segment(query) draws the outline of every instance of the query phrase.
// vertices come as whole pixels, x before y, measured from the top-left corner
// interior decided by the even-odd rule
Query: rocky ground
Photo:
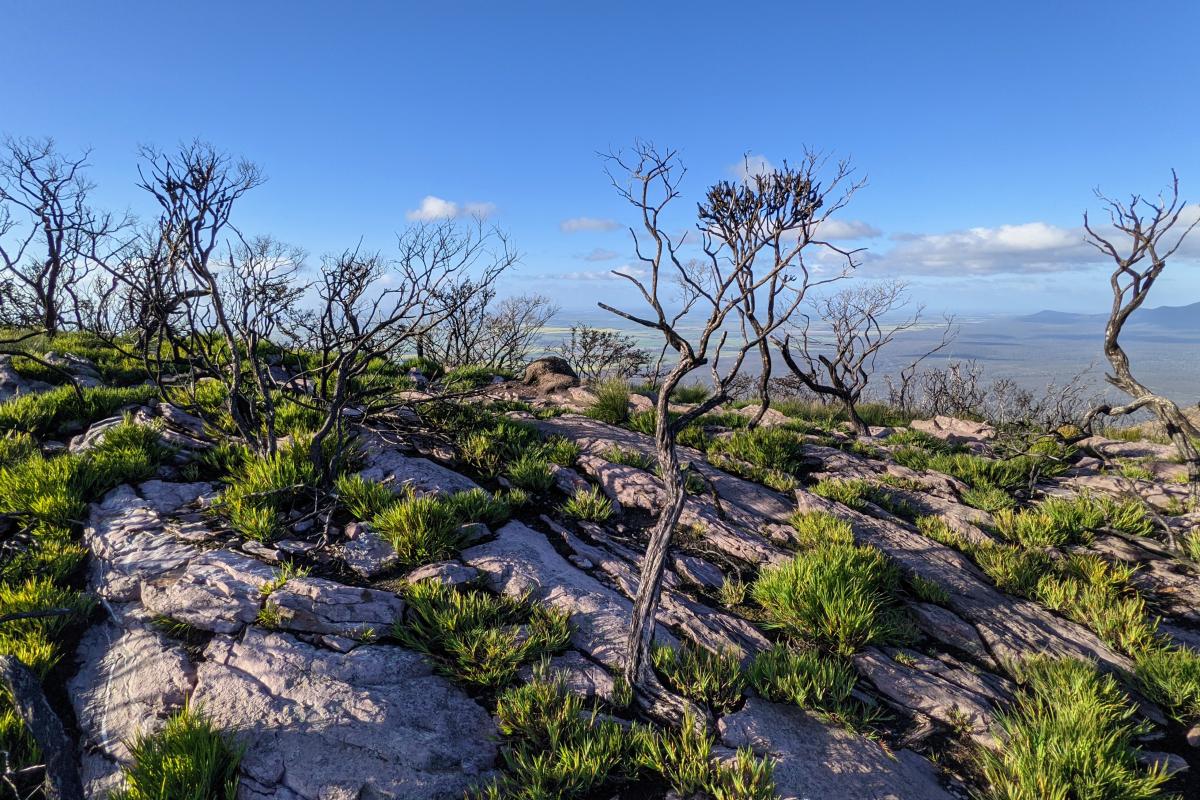
[[[555,486],[500,526],[474,524],[458,557],[403,572],[389,544],[364,523],[338,524],[331,531],[305,521],[267,545],[240,537],[210,511],[221,485],[182,479],[189,455],[213,444],[199,421],[167,405],[133,408],[134,419],[159,426],[178,455],[155,479],[115,488],[88,508],[83,537],[89,551],[86,588],[100,600],[101,612],[79,642],[67,688],[88,798],[101,798],[120,784],[131,743],[190,702],[243,744],[240,799],[456,798],[504,769],[500,736],[488,697],[456,681],[386,635],[408,612],[401,587],[423,579],[477,587],[569,613],[570,645],[549,662],[570,691],[612,702],[648,524],[661,504],[662,487],[652,469],[611,460],[615,451],[653,457],[652,437],[583,415],[595,399],[588,390],[552,376],[495,384],[464,403],[504,402],[507,416],[579,446],[574,466],[555,465]],[[704,712],[720,753],[744,747],[773,760],[776,791],[783,798],[963,798],[980,785],[970,766],[974,749],[1006,747],[997,719],[1019,692],[1012,665],[1035,655],[1087,659],[1119,678],[1148,726],[1139,739],[1143,760],[1175,774],[1165,791],[1200,794],[1200,728],[1152,702],[1135,680],[1132,657],[1094,629],[1044,602],[1003,591],[965,548],[928,536],[930,516],[968,544],[998,541],[993,515],[961,501],[969,487],[952,475],[906,467],[893,458],[895,430],[873,429],[870,438],[835,432],[810,437],[803,451],[809,465],[800,486],[785,493],[717,468],[699,450],[683,449],[707,488],[690,496],[668,567],[658,619],[658,641],[677,646],[687,640],[749,660],[771,646],[776,634],[746,602],[729,601],[729,589],[791,559],[803,543],[789,521],[797,511],[824,511],[850,524],[856,542],[878,548],[910,582],[922,579],[943,589],[934,596],[901,598],[917,635],[904,645],[865,646],[852,655],[858,702],[878,713],[868,731],[792,703],[770,702],[748,688],[734,708]],[[1036,485],[1037,496],[1141,496],[1176,537],[1185,537],[1200,524],[1169,447],[1096,438],[1082,440],[1068,470]],[[1137,568],[1133,584],[1164,635],[1179,645],[1200,647],[1200,588],[1195,565],[1179,559],[1156,537],[1106,529],[1087,540],[1053,548],[1054,559],[1082,551]],[[504,487],[505,477],[484,477],[449,448],[410,430],[363,432],[363,477],[424,495]],[[996,433],[985,425],[942,418],[912,422],[912,429],[990,455]],[[888,502],[841,503],[810,490],[823,479],[856,479],[887,489]],[[608,497],[616,513],[604,521],[584,521],[561,512],[564,499],[594,485]],[[74,452],[92,447],[121,416],[97,422],[67,445]],[[772,411],[764,424],[783,425],[790,419]],[[633,395],[631,411],[646,405]]]

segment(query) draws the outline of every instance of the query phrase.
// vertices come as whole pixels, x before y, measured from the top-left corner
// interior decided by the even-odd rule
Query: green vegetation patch
[[[84,427],[92,422],[111,416],[124,406],[149,403],[158,396],[156,390],[151,384],[124,388],[97,387],[81,389],[82,401],[71,386],[63,386],[44,392],[22,395],[0,403],[0,431],[7,430],[28,432],[38,438],[58,438],[71,430]]]
[[[717,715],[731,712],[740,704],[745,683],[741,668],[739,654],[731,652],[716,652],[686,641],[681,648],[677,649],[668,645],[657,646],[652,652],[652,660],[655,669],[670,687],[684,696],[704,704]]]
[[[1146,769],[1139,765],[1134,738],[1141,730],[1133,722],[1134,709],[1112,676],[1101,676],[1092,665],[1076,660],[1038,660],[1025,663],[1019,676],[1023,688],[1014,705],[998,719],[1006,741],[1004,748],[978,750],[977,763],[985,785],[985,796],[997,800],[1040,800],[1044,798],[1155,798],[1168,779],[1161,768]]]
[[[217,728],[200,712],[191,708],[185,708],[168,719],[162,730],[150,735],[140,735],[129,745],[133,764],[124,770],[125,787],[110,794],[110,800],[235,800],[238,788],[238,768],[243,752],[229,736]]]
[[[493,595],[477,589],[460,591],[436,581],[423,581],[407,588],[405,595],[408,605],[406,619],[395,624],[394,635],[405,645],[429,657],[441,673],[470,686],[498,690],[513,682],[521,665],[564,649],[571,633],[567,615],[543,604],[532,604],[522,599]]]

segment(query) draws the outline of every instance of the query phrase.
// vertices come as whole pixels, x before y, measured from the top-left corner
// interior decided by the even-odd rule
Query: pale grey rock
[[[167,515],[214,493],[214,485],[208,482],[181,483],[158,480],[152,480],[138,484],[138,492],[150,507],[160,515]]]
[[[1200,748],[1200,721],[1190,727],[1187,731],[1185,737],[1189,746],[1196,748]]]
[[[910,427],[951,443],[957,443],[966,444],[974,442],[988,442],[995,438],[996,432],[994,427],[986,423],[979,423],[942,415],[938,415],[929,420],[914,420],[910,423]]]
[[[32,393],[35,389],[31,382],[21,376],[12,365],[12,355],[3,353],[0,357],[0,402],[6,401],[16,396]]]
[[[246,540],[240,543],[240,549],[246,553],[261,561],[273,564],[280,563],[284,555],[283,551],[277,548],[267,546],[253,540]]]
[[[130,757],[127,744],[137,736],[158,731],[169,715],[183,707],[195,681],[194,670],[182,649],[152,627],[140,626],[126,628],[107,620],[90,628],[83,636],[76,651],[80,669],[67,686],[78,724],[82,750],[96,753],[109,762],[127,763]],[[107,773],[106,764],[93,764],[101,779]]]
[[[405,577],[405,581],[412,583],[427,580],[435,580],[450,586],[458,586],[471,583],[479,578],[479,572],[475,568],[467,566],[456,560],[450,560],[426,565],[418,568],[408,573]]]
[[[155,409],[160,417],[170,426],[191,436],[202,440],[206,435],[206,426],[203,420],[199,417],[189,413],[169,403],[161,402],[156,405]]]
[[[85,432],[73,437],[68,444],[69,452],[78,454],[89,450],[99,445],[110,430],[122,424],[125,420],[125,413],[120,413],[92,423]],[[148,408],[140,407],[132,417],[133,421],[138,424],[148,424],[151,420]]]
[[[137,600],[142,582],[181,567],[200,552],[194,545],[182,542],[165,532],[160,515],[128,486],[120,486],[108,493],[101,501],[90,506],[88,521],[83,533],[83,542],[91,550],[93,557],[89,566],[89,588],[103,598],[119,602]]]
[[[710,562],[697,556],[686,554],[674,553],[672,557],[672,567],[679,576],[703,588],[712,589],[718,589],[724,584],[724,574],[721,569]]]
[[[920,631],[935,641],[965,653],[986,666],[996,667],[995,662],[976,629],[952,611],[933,604],[921,602],[913,602],[909,605]]]
[[[580,695],[587,699],[612,700],[615,687],[615,681],[612,673],[574,650],[569,650],[550,659],[548,666],[548,678],[561,681],[566,691]],[[519,674],[523,681],[531,681],[535,676],[534,666],[526,664],[520,669]]]
[[[632,607],[629,600],[573,566],[555,550],[545,536],[518,521],[512,521],[498,530],[493,541],[466,550],[461,554],[462,562],[479,570],[492,590],[512,596],[530,596],[534,601],[544,603],[571,614],[573,645],[607,667],[617,669],[621,667]],[[660,625],[655,633],[658,641],[678,646],[677,640]]]
[[[346,540],[341,549],[342,558],[350,569],[364,578],[371,579],[392,569],[399,562],[399,557],[391,544],[365,523],[353,522],[346,526],[345,531]]]
[[[404,603],[400,598],[389,592],[340,584],[321,578],[304,577],[290,579],[281,587],[272,592],[266,601],[278,610],[280,617],[279,628],[291,631],[318,634],[328,634],[358,638],[371,631],[377,635],[388,630],[404,611]]]
[[[787,424],[791,419],[786,415],[774,408],[768,408],[759,422],[760,427],[773,427]],[[762,406],[753,404],[735,410],[732,412],[747,419],[752,419],[759,411]]]
[[[749,698],[741,711],[723,717],[719,723],[720,739],[731,748],[748,747],[761,755],[769,755],[775,760],[774,775],[777,790],[782,800],[865,800],[952,800],[952,796],[943,789],[934,766],[920,755],[905,749],[890,754],[877,743],[857,736],[836,725],[823,723],[797,706],[770,703],[757,698]]]
[[[875,648],[867,648],[852,658],[859,672],[873,684],[881,695],[899,707],[922,713],[952,728],[964,727],[966,732],[973,740],[987,747],[996,747],[997,741],[991,730],[995,721],[990,698],[944,679],[933,671],[899,663]]]
[[[460,474],[424,458],[408,456],[368,435],[362,441],[365,457],[365,468],[359,473],[364,479],[388,484],[397,494],[407,485],[419,494],[447,494],[479,488],[475,482]]]
[[[1149,459],[1168,462],[1176,458],[1178,453],[1172,445],[1155,443],[1148,441],[1128,441],[1108,439],[1100,436],[1091,436],[1077,442],[1076,446],[1082,450],[1107,460],[1124,459]]]
[[[1165,774],[1172,777],[1189,769],[1190,765],[1182,756],[1173,753],[1150,751],[1144,751],[1138,754],[1138,762],[1149,768],[1157,767]]]
[[[208,646],[192,699],[219,726],[232,731],[247,748],[240,767],[248,789],[244,796],[272,800],[380,800],[461,798],[469,786],[487,779],[496,757],[496,727],[485,710],[446,680],[437,676],[417,654],[394,646],[366,646],[341,654],[307,645],[288,635],[249,628],[241,642],[219,636]]]
[[[588,490],[589,484],[575,470],[555,464],[550,465],[556,488],[567,495],[573,495],[578,492]]]
[[[226,550],[214,550],[203,553],[172,574],[143,582],[141,592],[142,603],[153,612],[207,631],[219,633],[235,633],[255,620],[262,605],[261,589],[276,577],[273,570],[255,559]]]

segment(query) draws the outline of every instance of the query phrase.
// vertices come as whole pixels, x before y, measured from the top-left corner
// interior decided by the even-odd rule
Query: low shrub
[[[342,507],[357,520],[367,520],[380,513],[397,499],[388,486],[378,482],[366,480],[357,474],[344,474],[336,477],[334,488]]]
[[[1189,648],[1167,646],[1159,643],[1136,656],[1135,674],[1141,689],[1149,699],[1162,707],[1181,724],[1190,725],[1200,720],[1200,652]]]
[[[199,711],[188,707],[170,717],[163,728],[157,733],[138,735],[129,746],[133,764],[124,770],[125,787],[110,794],[110,800],[234,800],[238,791],[238,768],[243,751]]]
[[[585,490],[579,490],[562,505],[562,513],[575,518],[597,522],[604,522],[613,515],[613,507],[611,502],[598,487],[591,487]]]
[[[763,698],[773,702],[789,702],[805,708],[844,713],[848,711],[848,701],[857,681],[857,674],[850,664],[842,659],[825,655],[814,649],[797,649],[778,644],[757,654],[747,669],[746,680]]]
[[[531,492],[539,493],[548,491],[554,484],[554,475],[547,460],[539,454],[526,453],[509,463],[505,473],[513,485]]]
[[[597,384],[595,388],[596,399],[587,411],[587,415],[598,420],[611,424],[623,424],[629,419],[629,402],[630,388],[628,383],[622,380],[610,379]]]
[[[963,503],[973,507],[993,514],[997,512],[1013,509],[1017,502],[1005,491],[995,486],[986,485],[978,487],[970,487],[963,491],[960,498]]]
[[[796,512],[789,518],[789,522],[796,532],[798,544],[805,547],[816,547],[829,544],[853,545],[854,541],[852,527],[848,521],[825,512],[816,511],[812,512]]]
[[[670,398],[672,402],[683,404],[697,404],[701,403],[709,397],[709,389],[704,385],[697,383],[687,385],[679,385],[672,392]]]
[[[652,652],[652,660],[655,669],[671,688],[683,695],[707,706],[716,714],[727,714],[740,704],[745,681],[741,670],[739,654],[729,652],[715,652],[687,641],[680,649],[665,645],[656,647]]]
[[[318,478],[317,471],[309,457],[308,441],[297,439],[278,450],[274,456],[250,458],[234,477],[228,489],[222,495],[215,509],[226,516],[234,530],[247,538],[262,542],[270,542],[282,532],[284,519],[290,511],[298,508],[302,499],[310,496]]]
[[[911,630],[897,603],[900,578],[898,571],[881,552],[873,548],[831,543],[797,554],[790,562],[762,570],[752,588],[752,595],[763,610],[767,626],[780,631],[792,638],[822,645],[840,654],[850,655],[868,644],[900,643],[908,639]]]
[[[82,403],[72,386],[64,386],[43,392],[21,395],[0,404],[0,430],[26,431],[39,439],[59,437],[69,430],[113,415],[123,406],[148,403],[157,397],[156,389],[150,384],[124,388],[97,387],[82,389]]]
[[[442,673],[468,685],[492,689],[502,688],[514,680],[521,665],[564,649],[568,643],[570,631],[567,615],[543,604],[532,604],[520,599],[489,594],[477,589],[458,591],[436,581],[423,581],[407,588],[405,597],[408,603],[407,618],[395,625],[394,635],[407,646],[428,656]]]
[[[707,452],[732,457],[764,469],[779,470],[793,475],[802,474],[811,466],[805,458],[803,440],[795,432],[779,427],[761,427],[750,430],[738,430],[729,435],[713,439],[708,445]]]
[[[1159,790],[1169,778],[1161,767],[1146,769],[1139,764],[1139,752],[1132,742],[1141,729],[1133,722],[1134,708],[1111,676],[1101,676],[1093,665],[1081,661],[1040,659],[1025,663],[1019,672],[1022,689],[1013,706],[998,718],[1006,744],[1002,749],[979,748],[976,760],[985,785],[985,795],[996,800],[1026,800],[1079,797],[1112,798],[1158,798]]]
[[[570,468],[574,466],[581,452],[581,447],[576,443],[561,436],[551,436],[544,445],[544,454],[547,459],[557,465]]]
[[[457,520],[449,505],[439,497],[432,495],[416,496],[410,492],[398,499],[371,518],[370,526],[392,545],[398,556],[398,565],[404,569],[410,569],[450,558],[458,553],[464,542]]]

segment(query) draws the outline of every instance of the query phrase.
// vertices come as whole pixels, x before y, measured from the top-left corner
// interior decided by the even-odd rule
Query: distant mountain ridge
[[[1152,326],[1174,331],[1200,332],[1200,301],[1189,305],[1177,306],[1163,306],[1139,309],[1130,317],[1128,325]],[[1033,314],[1017,317],[1019,321],[1038,324],[1063,325],[1082,323],[1101,322],[1107,319],[1107,313],[1086,314],[1048,310],[1043,310]]]

